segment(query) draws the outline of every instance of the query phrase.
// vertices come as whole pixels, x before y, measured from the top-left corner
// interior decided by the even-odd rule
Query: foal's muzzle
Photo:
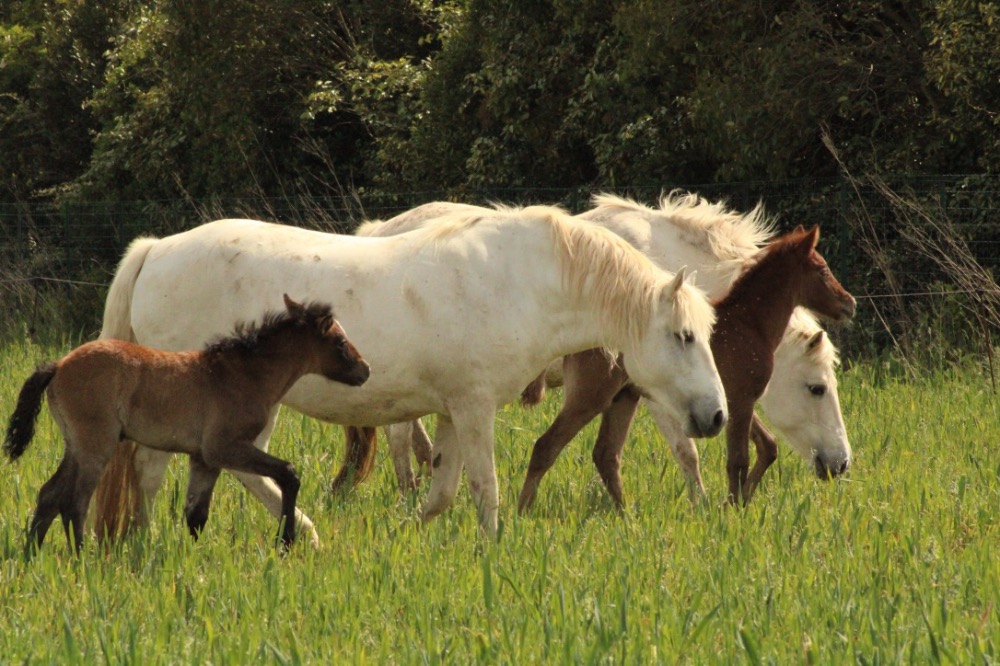
[[[336,381],[352,386],[359,386],[365,383],[368,379],[370,375],[370,366],[365,362],[360,362],[351,372],[337,378]]]

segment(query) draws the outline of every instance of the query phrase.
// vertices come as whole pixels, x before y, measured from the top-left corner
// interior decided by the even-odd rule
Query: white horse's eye
[[[815,384],[811,385],[808,385],[808,389],[811,394],[816,397],[822,397],[827,393],[827,389],[826,385],[820,384]]]

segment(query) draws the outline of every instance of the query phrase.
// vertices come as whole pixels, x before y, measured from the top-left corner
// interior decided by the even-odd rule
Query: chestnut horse
[[[295,505],[300,482],[293,465],[254,447],[254,441],[265,426],[269,412],[300,377],[313,373],[354,387],[368,380],[369,367],[347,338],[328,305],[295,303],[285,295],[286,312],[266,314],[260,325],[238,326],[235,334],[217,341],[196,352],[166,352],[119,340],[98,340],[81,345],[58,361],[44,364],[24,383],[7,430],[3,449],[13,461],[22,455],[31,441],[44,393],[48,396],[49,408],[65,439],[65,454],[55,474],[42,486],[29,530],[27,548],[40,547],[56,514],[62,517],[67,537],[79,553],[83,543],[83,526],[91,496],[119,441],[128,438],[159,450],[189,454],[190,474],[184,512],[191,535],[197,536],[206,523],[214,486],[222,468],[271,477],[282,491],[282,507],[279,534],[284,546],[295,541]]]

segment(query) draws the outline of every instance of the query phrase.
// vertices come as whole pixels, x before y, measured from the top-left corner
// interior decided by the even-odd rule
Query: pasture
[[[374,477],[350,495],[330,497],[325,490],[342,456],[342,431],[283,409],[271,444],[272,453],[295,463],[303,481],[298,504],[316,523],[323,545],[315,551],[303,541],[283,558],[273,542],[273,518],[227,474],[220,479],[208,523],[199,542],[189,539],[182,517],[187,462],[176,458],[157,501],[151,529],[108,553],[89,540],[80,559],[73,557],[58,526],[33,562],[20,557],[24,533],[40,485],[54,470],[64,446],[45,408],[33,446],[16,465],[2,460],[3,493],[0,497],[0,661],[7,663],[402,663],[980,663],[1000,662],[1000,423],[997,397],[980,368],[938,370],[919,380],[903,381],[866,365],[841,372],[840,396],[855,459],[846,479],[818,482],[812,468],[784,447],[748,509],[725,508],[724,438],[698,442],[709,503],[692,506],[683,477],[645,412],[639,414],[622,465],[628,509],[619,517],[590,462],[593,424],[571,443],[541,485],[531,516],[516,516],[517,498],[532,444],[559,411],[559,390],[533,411],[510,405],[497,415],[496,454],[501,503],[498,540],[482,538],[465,481],[452,509],[421,527],[416,498],[400,499],[383,443]],[[0,348],[0,406],[5,425],[20,385],[37,363],[68,350],[9,343]]]

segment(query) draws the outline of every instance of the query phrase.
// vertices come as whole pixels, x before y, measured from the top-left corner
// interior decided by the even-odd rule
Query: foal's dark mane
[[[232,334],[216,338],[208,343],[203,349],[204,355],[213,356],[232,354],[249,355],[257,351],[262,344],[275,333],[291,327],[304,326],[318,327],[322,319],[334,317],[332,307],[328,304],[317,302],[311,302],[303,304],[305,311],[304,316],[294,316],[287,311],[270,311],[264,314],[259,323],[255,322],[238,322]]]
[[[756,255],[752,263],[740,273],[734,282],[727,295],[715,301],[713,304],[717,305],[725,301],[730,303],[741,298],[752,276],[765,267],[773,263],[779,257],[792,251],[800,240],[810,232],[802,229],[796,229],[771,242]]]

